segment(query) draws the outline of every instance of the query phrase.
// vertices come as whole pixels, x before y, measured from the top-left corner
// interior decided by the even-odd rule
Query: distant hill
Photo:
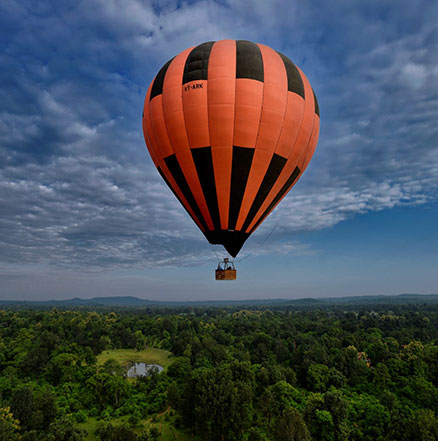
[[[422,304],[438,304],[438,294],[421,295],[419,294],[403,294],[399,295],[378,295],[323,298],[283,299],[229,300],[201,301],[158,301],[138,298],[131,296],[99,297],[88,299],[74,298],[66,300],[31,301],[9,300],[0,300],[0,306],[15,306],[32,307],[36,306],[47,307],[77,307],[86,306],[90,307],[94,306],[107,307],[143,307],[147,306],[168,307],[187,306],[185,307],[216,306],[251,306],[255,307],[260,306],[325,307],[331,305],[366,305],[379,304],[383,305]]]

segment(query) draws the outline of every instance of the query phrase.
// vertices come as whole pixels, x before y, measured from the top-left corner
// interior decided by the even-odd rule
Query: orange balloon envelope
[[[143,132],[149,152],[161,176],[211,244],[223,245],[234,258],[249,236],[269,214],[296,182],[307,166],[315,150],[319,132],[319,109],[316,97],[305,75],[288,57],[264,45],[242,40],[223,40],[215,42],[207,42],[185,50],[164,65],[153,80],[147,92],[143,114]]]

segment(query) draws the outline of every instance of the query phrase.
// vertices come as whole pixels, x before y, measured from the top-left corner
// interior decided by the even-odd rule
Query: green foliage
[[[178,357],[169,367],[167,371],[167,374],[172,377],[177,378],[184,378],[187,374],[187,373],[190,369],[190,361],[191,360],[186,357]]]
[[[102,372],[111,375],[121,376],[121,377],[126,375],[126,369],[116,360],[112,358],[110,358],[103,363],[103,365],[100,370]]]
[[[383,440],[390,420],[390,414],[380,402],[378,398],[365,393],[360,395],[356,394],[352,394],[349,401],[349,418],[356,422],[355,426],[352,432],[353,439],[358,439],[366,441],[376,441]]]
[[[86,432],[76,427],[72,419],[64,416],[54,421],[49,427],[47,441],[85,441]]]
[[[114,426],[110,423],[101,426],[97,429],[96,433],[100,440],[105,441],[137,441],[138,437],[134,430],[129,427],[130,426],[124,425]]]
[[[52,389],[48,387],[44,387],[35,393],[34,402],[35,409],[39,416],[39,426],[33,425],[33,427],[40,430],[45,429],[52,423],[56,416],[58,411],[58,408],[56,400],[56,396]]]
[[[87,421],[88,417],[88,416],[85,410],[79,410],[74,416],[76,422],[79,423],[84,423]]]
[[[308,388],[316,392],[325,392],[327,388],[329,381],[329,369],[326,365],[320,364],[312,363],[309,367],[307,374],[307,380]]]
[[[19,441],[20,439],[19,433],[20,427],[19,422],[14,416],[10,410],[7,406],[6,408],[0,408],[0,441]]]
[[[285,409],[275,420],[275,423],[272,430],[274,441],[311,441],[310,433],[300,413],[293,408]]]
[[[11,400],[11,409],[13,414],[16,419],[18,419],[23,426],[29,426],[31,421],[32,415],[35,409],[34,404],[34,398],[32,389],[28,387],[23,387],[15,390]]]
[[[279,306],[271,311],[256,308],[241,310],[229,307],[163,309],[99,311],[81,310],[0,310],[0,409],[0,441],[80,441],[87,436],[77,427],[88,428],[88,441],[119,439],[141,441],[161,440],[250,441],[302,440],[341,441],[430,441],[438,439],[438,309],[434,305],[348,306],[338,308],[294,310],[286,306]],[[134,379],[126,379],[127,367],[132,361],[161,364],[165,371]],[[93,434],[99,420],[99,435]]]
[[[248,363],[235,362],[222,365],[217,368],[200,368],[193,371],[184,391],[182,409],[187,425],[195,427],[205,438],[213,441],[222,439],[235,440],[241,439],[243,434],[249,427],[251,410],[253,374]]]
[[[423,410],[416,411],[409,421],[407,425],[406,432],[404,435],[407,439],[414,441],[434,441],[438,440],[438,418],[432,410],[421,409]]]

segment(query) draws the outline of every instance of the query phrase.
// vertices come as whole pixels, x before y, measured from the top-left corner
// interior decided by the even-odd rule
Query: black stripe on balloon
[[[270,212],[274,207],[281,199],[283,196],[290,188],[296,180],[300,173],[300,169],[296,166],[294,170],[288,179],[279,192],[267,208],[256,223],[250,232],[250,234],[255,230]]]
[[[175,58],[173,58],[167,62],[160,70],[156,76],[151,90],[150,99],[151,100],[156,96],[162,94],[163,88],[164,79],[168,68],[170,64],[173,60]]]
[[[247,216],[241,230],[246,231],[249,226],[269,193],[274,185],[288,159],[274,153],[266,173]]]
[[[211,147],[205,147],[193,149],[191,151],[199,179],[215,230],[221,230],[220,218],[214,173]]]
[[[169,170],[189,205],[201,224],[205,231],[208,229],[206,223],[198,206],[192,192],[182,171],[175,154],[173,154],[165,158],[164,160]]]
[[[314,98],[315,108],[315,112],[319,117],[320,115],[319,110],[319,106],[316,96],[315,92],[314,92],[312,88],[312,90]]]
[[[177,199],[187,212],[191,218],[195,221],[195,220],[191,214],[187,209],[178,195],[168,180],[160,167],[157,167],[158,171],[160,175],[172,192]]]
[[[230,198],[228,225],[228,230],[234,230],[236,225],[248,179],[254,153],[254,149],[252,148],[233,146],[231,181]]]
[[[282,59],[286,70],[288,81],[288,91],[296,93],[305,99],[304,85],[300,74],[294,63],[286,56],[279,52],[277,52]]]
[[[211,51],[214,42],[207,42],[199,45],[192,50],[188,56],[185,64],[183,76],[183,80],[182,84],[186,84],[188,82],[198,80],[207,80],[208,74],[208,64]]]
[[[262,55],[259,47],[255,43],[244,40],[236,40],[236,78],[245,78],[257,80],[263,82],[264,80],[264,69]]]

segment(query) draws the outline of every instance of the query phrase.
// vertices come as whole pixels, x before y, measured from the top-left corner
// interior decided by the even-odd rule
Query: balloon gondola
[[[215,279],[218,280],[236,280],[237,272],[235,268],[234,262],[229,260],[229,258],[224,258],[223,261],[220,261],[216,270],[215,271]]]
[[[149,87],[145,98],[143,114],[143,132],[148,149],[160,175],[211,244],[222,244],[232,257],[236,257],[245,242],[294,185],[305,170],[315,150],[319,132],[319,109],[316,97],[305,75],[289,58],[265,45],[243,40],[223,40],[215,42],[207,42],[185,50],[167,62],[160,70]]]

